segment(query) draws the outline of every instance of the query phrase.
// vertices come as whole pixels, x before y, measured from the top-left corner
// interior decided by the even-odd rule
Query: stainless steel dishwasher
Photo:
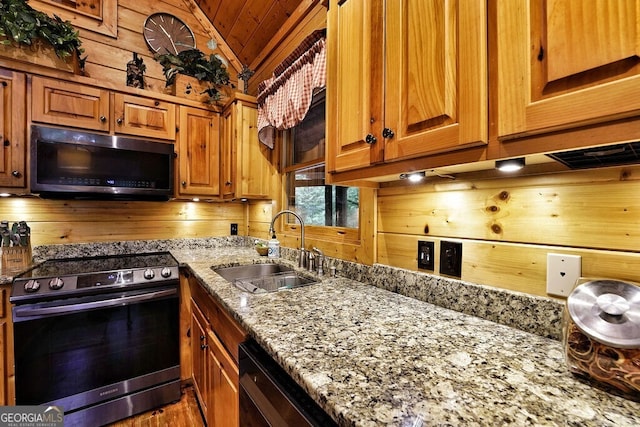
[[[239,346],[239,365],[240,383],[239,398],[241,427],[256,427],[269,426],[273,427],[332,426],[338,426],[275,361],[253,340],[249,340]]]

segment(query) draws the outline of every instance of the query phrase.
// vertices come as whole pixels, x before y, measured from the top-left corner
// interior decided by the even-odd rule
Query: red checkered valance
[[[326,29],[316,31],[306,38],[275,70],[272,77],[260,83],[258,90],[258,136],[260,141],[271,148],[274,148],[275,131],[291,128],[302,121],[310,108],[313,90],[326,85]]]

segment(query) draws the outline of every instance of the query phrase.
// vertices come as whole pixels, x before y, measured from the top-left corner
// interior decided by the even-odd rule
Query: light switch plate
[[[575,255],[559,254],[547,253],[547,293],[559,296],[568,297],[581,275],[581,256]]]

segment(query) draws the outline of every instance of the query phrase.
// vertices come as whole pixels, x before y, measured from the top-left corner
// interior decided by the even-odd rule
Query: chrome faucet
[[[307,260],[305,247],[304,242],[304,223],[301,217],[295,212],[291,210],[282,210],[274,215],[270,225],[269,232],[270,238],[275,231],[274,224],[276,219],[283,214],[290,214],[296,217],[300,223],[301,229],[301,245],[299,257],[298,262],[298,266],[304,268],[306,267]]]

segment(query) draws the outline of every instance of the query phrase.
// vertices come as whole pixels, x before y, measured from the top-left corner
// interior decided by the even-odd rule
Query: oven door
[[[60,405],[66,414],[87,406],[112,399],[179,378],[179,298],[178,285],[166,285],[154,288],[21,305],[13,307],[15,358],[16,404],[21,405]]]

